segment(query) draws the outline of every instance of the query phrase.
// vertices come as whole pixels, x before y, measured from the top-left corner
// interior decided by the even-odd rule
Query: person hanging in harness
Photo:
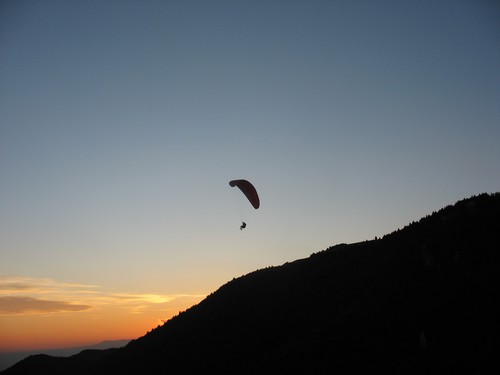
[[[242,229],[246,228],[246,223],[243,221],[240,227],[240,230],[244,230]]]

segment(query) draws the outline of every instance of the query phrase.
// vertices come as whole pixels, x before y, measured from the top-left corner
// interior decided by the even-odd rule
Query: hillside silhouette
[[[7,370],[3,374],[136,374],[140,373],[225,374],[283,374],[288,372],[308,374],[367,374],[377,372],[387,374],[482,374],[499,372],[497,360],[500,346],[500,193],[490,195],[484,194],[460,201],[379,239],[352,244],[341,244],[296,261],[256,271],[228,282],[201,302],[138,339],[119,349],[103,351],[86,351],[68,358],[57,358],[41,355],[29,357]]]

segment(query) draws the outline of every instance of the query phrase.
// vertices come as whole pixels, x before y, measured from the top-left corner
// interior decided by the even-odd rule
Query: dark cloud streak
[[[89,305],[83,305],[62,301],[43,300],[29,297],[9,296],[0,297],[0,315],[46,314],[50,313],[71,312],[86,311],[92,309],[93,307]]]

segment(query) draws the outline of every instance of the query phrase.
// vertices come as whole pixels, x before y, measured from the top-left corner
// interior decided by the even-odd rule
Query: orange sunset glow
[[[49,279],[35,279],[24,277],[14,277],[0,276],[0,347],[0,351],[24,350],[54,348],[87,345],[106,340],[136,338],[200,301],[205,295],[189,295],[185,294],[169,295],[138,293],[107,293],[97,286],[54,281]]]

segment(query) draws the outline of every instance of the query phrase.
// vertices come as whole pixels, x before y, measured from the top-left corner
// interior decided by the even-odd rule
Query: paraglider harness
[[[240,227],[240,230],[244,230],[242,229],[246,228],[246,223],[244,222],[243,221]]]

